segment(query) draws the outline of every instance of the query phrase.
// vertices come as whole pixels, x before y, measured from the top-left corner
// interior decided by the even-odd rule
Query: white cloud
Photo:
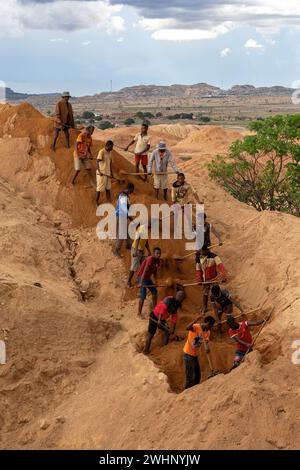
[[[82,43],[83,46],[87,46],[91,44],[92,41],[88,40],[83,42]]]
[[[223,34],[221,26],[230,22],[231,26],[227,31],[239,27],[256,28],[263,36],[272,34],[284,27],[291,28],[298,28],[300,23],[300,4],[299,0],[244,0],[165,0],[160,2],[151,0],[110,0],[110,4],[117,4],[121,1],[123,5],[128,5],[134,7],[142,19],[139,22],[140,26],[147,30],[153,31],[152,36],[158,40],[198,40],[210,38],[214,38]]]
[[[229,49],[228,47],[224,49],[220,52],[220,56],[223,58],[227,57],[231,52],[232,52],[230,48]]]
[[[119,37],[117,40],[118,43],[120,43],[124,42],[124,38],[123,37]]]
[[[120,33],[124,28],[124,20],[119,14],[123,7],[119,5],[110,5],[107,0],[98,1],[70,0],[61,0],[49,2],[20,2],[16,0],[0,0],[1,29],[0,35],[20,36],[28,29],[35,29],[72,32],[72,31],[88,29],[94,26],[100,28],[108,33]]]
[[[202,29],[204,30],[196,29],[161,29],[152,33],[152,37],[156,40],[182,41],[202,40],[207,39],[212,39],[227,33],[231,27],[231,23],[227,22],[223,24],[211,29]]]
[[[249,39],[248,39],[244,45],[245,48],[252,49],[263,49],[263,45],[259,43],[255,40],[251,38]]]

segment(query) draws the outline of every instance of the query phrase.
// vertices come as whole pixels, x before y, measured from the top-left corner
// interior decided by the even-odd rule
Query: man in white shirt
[[[156,149],[152,154],[148,166],[148,173],[150,176],[153,172],[154,180],[154,187],[157,200],[159,196],[159,190],[162,189],[164,193],[164,199],[167,200],[168,182],[168,176],[167,172],[169,163],[172,167],[175,173],[179,173],[176,164],[176,163],[171,152],[167,147],[164,141],[160,141]],[[154,165],[154,173],[153,170],[152,172]]]
[[[137,134],[127,147],[123,150],[128,151],[131,145],[135,144],[135,156],[136,172],[139,173],[140,163],[141,163],[144,170],[145,178],[146,182],[147,178],[148,152],[150,148],[150,139],[148,133],[148,129],[149,127],[147,123],[143,123],[141,127],[141,132]]]

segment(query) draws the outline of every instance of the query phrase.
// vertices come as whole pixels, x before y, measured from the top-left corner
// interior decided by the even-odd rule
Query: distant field
[[[157,124],[173,123],[176,122],[197,123],[201,121],[201,116],[205,116],[209,118],[211,123],[233,127],[240,127],[244,128],[250,120],[262,118],[271,115],[284,113],[289,114],[299,113],[300,107],[293,104],[290,96],[254,96],[228,97],[221,98],[177,99],[176,98],[160,99],[151,99],[145,98],[136,103],[131,100],[115,101],[108,101],[95,97],[84,97],[72,101],[76,116],[81,116],[84,110],[102,114],[105,119],[109,119],[116,125],[123,125],[125,119],[130,117],[134,118],[136,113],[140,111],[144,111],[150,112],[155,115],[159,112],[163,115],[158,118],[151,118],[151,122]],[[50,115],[53,113],[55,102],[52,97],[47,100],[36,97],[29,101],[44,113]],[[170,120],[168,116],[183,112],[194,114],[194,120]],[[136,123],[141,122],[137,118]]]

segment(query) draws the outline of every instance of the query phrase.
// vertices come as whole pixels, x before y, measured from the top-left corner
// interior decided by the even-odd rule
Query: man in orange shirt
[[[184,354],[184,358],[186,379],[185,390],[199,384],[201,380],[201,372],[198,357],[201,345],[204,341],[205,352],[209,353],[209,344],[211,330],[216,320],[211,316],[206,316],[203,323],[196,323],[202,319],[201,315],[187,326],[188,337],[183,350]]]
[[[91,152],[91,148],[93,144],[92,137],[95,127],[93,126],[87,126],[85,130],[78,135],[76,143],[76,148],[73,155],[74,157],[74,162],[75,174],[73,178],[72,183],[74,185],[77,177],[83,167],[88,173],[90,178],[91,185],[94,186],[96,185],[92,179],[91,168],[91,160],[93,157]]]

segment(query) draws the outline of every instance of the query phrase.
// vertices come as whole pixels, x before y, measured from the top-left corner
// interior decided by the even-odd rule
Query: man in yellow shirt
[[[200,315],[196,320],[187,325],[188,337],[183,350],[184,354],[184,358],[186,379],[185,390],[199,384],[201,380],[201,372],[198,357],[202,343],[204,342],[205,351],[208,355],[209,351],[209,344],[211,330],[216,320],[211,316],[206,316],[203,323],[196,323],[202,319]]]
[[[139,224],[136,231],[135,238],[132,245],[131,250],[131,265],[128,280],[128,287],[132,287],[131,283],[133,276],[139,269],[141,264],[145,257],[145,250],[147,250],[149,256],[151,255],[151,251],[149,245],[148,235],[151,227],[150,224]]]
[[[99,205],[100,194],[105,192],[107,201],[111,201],[111,180],[114,176],[113,177],[112,162],[112,153],[114,145],[112,141],[108,140],[106,143],[104,148],[100,150],[97,157],[96,166],[97,167],[96,174],[97,185],[96,192],[96,204]]]

